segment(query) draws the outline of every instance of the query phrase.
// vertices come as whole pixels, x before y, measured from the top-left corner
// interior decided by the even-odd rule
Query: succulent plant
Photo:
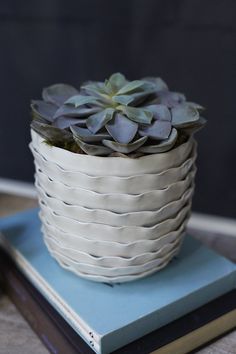
[[[69,85],[63,84],[56,84],[43,89],[42,96],[43,100],[33,100],[31,105],[33,114],[31,127],[44,138],[50,144],[76,152],[85,153],[91,155],[106,156],[116,152],[129,155],[131,153],[146,154],[159,153],[167,151],[174,147],[178,141],[191,135],[205,124],[205,119],[201,117],[199,113],[204,107],[192,102],[187,102],[183,94],[169,91],[165,82],[159,78],[145,78],[140,80],[128,81],[121,73],[116,73],[104,82],[85,82],[79,90]]]

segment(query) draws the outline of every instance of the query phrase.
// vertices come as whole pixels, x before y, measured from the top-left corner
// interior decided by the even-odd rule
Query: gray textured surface
[[[201,350],[196,353],[200,354],[235,354],[236,352],[236,331],[233,331],[224,337],[216,341],[212,344]]]
[[[47,354],[48,352],[37,336],[34,333],[15,307],[5,295],[0,294],[0,354]]]
[[[37,336],[34,333],[15,307],[5,295],[0,293],[0,354],[47,354],[48,352]],[[36,201],[25,198],[0,194],[0,216],[6,215],[26,208],[33,207],[37,205]],[[200,354],[236,354],[236,331],[234,331],[196,353]],[[235,259],[236,238],[225,239],[223,240],[219,236],[214,234],[203,240],[203,235],[199,235],[199,239],[206,242],[210,246],[214,247],[219,251],[228,256]]]

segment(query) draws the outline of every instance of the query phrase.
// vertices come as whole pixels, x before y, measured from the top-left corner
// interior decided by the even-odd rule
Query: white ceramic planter
[[[181,197],[181,198],[173,201],[165,205],[160,209],[152,211],[143,211],[124,213],[117,213],[107,210],[86,208],[78,205],[68,204],[45,193],[45,192],[38,184],[37,186],[38,194],[40,203],[43,203],[57,214],[83,222],[88,223],[95,223],[108,224],[114,226],[152,226],[174,216],[191,200],[194,189],[193,187],[188,188]]]
[[[154,240],[139,240],[128,243],[114,242],[110,241],[92,240],[81,237],[76,234],[73,234],[63,231],[52,225],[40,214],[43,225],[42,229],[44,234],[54,240],[59,242],[63,248],[73,248],[73,249],[86,254],[91,258],[96,259],[97,264],[99,264],[101,258],[108,266],[108,263],[113,265],[113,261],[109,263],[110,258],[116,258],[120,262],[126,262],[126,260],[130,260],[132,264],[136,264],[136,258],[141,257],[147,253],[151,254],[162,250],[164,246],[167,246],[182,237],[187,220],[176,230],[162,236]]]
[[[42,229],[45,242],[51,254],[64,267],[80,276],[96,281],[117,282],[123,282],[138,279],[154,272],[164,267],[179,250],[185,231],[185,226],[189,217],[191,206],[191,200],[194,188],[196,145],[193,139],[166,153],[143,156],[136,159],[117,157],[98,157],[76,154],[59,148],[48,146],[38,134],[32,131],[32,141],[30,148],[35,158],[36,174],[36,185],[38,192],[41,210]]]
[[[50,248],[56,252],[77,262],[81,262],[95,266],[99,266],[110,267],[111,263],[115,267],[124,267],[142,265],[153,260],[158,258],[160,260],[167,254],[178,246],[181,239],[180,234],[174,241],[170,243],[164,243],[163,247],[154,252],[144,253],[134,257],[126,258],[111,256],[96,257],[84,252],[76,250],[76,249],[71,247],[69,248],[65,246],[55,238],[47,234],[44,238],[45,241]]]
[[[58,215],[46,206],[41,204],[41,209],[43,217],[51,224],[64,231],[92,240],[97,240],[127,243],[137,240],[151,240],[156,239],[172,231],[176,230],[187,217],[190,211],[191,204],[187,204],[174,218],[165,220],[160,223],[150,227],[140,226],[112,226],[107,224],[85,223],[80,222],[74,219]]]
[[[158,257],[141,265],[130,265],[126,267],[104,267],[76,261],[60,252],[60,249],[56,248],[55,243],[53,245],[46,240],[45,241],[47,246],[51,253],[55,256],[60,259],[66,264],[74,268],[74,272],[82,272],[93,275],[97,275],[110,277],[119,276],[134,275],[148,271],[159,266],[159,265],[168,261],[176,254],[179,247],[179,243],[175,244],[175,248],[174,248],[163,257],[158,258]]]
[[[73,153],[63,149],[47,145],[39,135],[33,131],[31,131],[32,141],[33,146],[47,161],[55,163],[65,170],[76,171],[92,176],[122,176],[126,177],[145,174],[159,173],[171,168],[178,167],[188,158],[193,148],[194,140],[192,139],[176,148],[165,153],[148,155],[135,159],[119,157],[99,157]]]
[[[168,264],[174,256],[174,255],[178,253],[179,250],[177,249],[175,254],[172,254],[172,258],[167,259],[166,261],[156,267],[150,269],[150,270],[142,272],[137,274],[131,275],[132,274],[120,276],[107,276],[97,275],[85,273],[79,270],[77,266],[76,269],[72,264],[68,264],[65,259],[63,259],[54,252],[53,252],[49,249],[51,256],[55,258],[60,265],[64,268],[74,273],[82,278],[86,278],[86,279],[98,282],[113,283],[121,283],[128,282],[140,279],[152,274],[162,269],[166,266],[168,265]]]
[[[186,178],[187,175],[192,168],[196,158],[196,146],[194,146],[191,156],[178,167],[168,169],[162,172],[125,177],[111,176],[93,176],[87,175],[78,171],[70,171],[65,170],[58,165],[52,162],[47,160],[30,144],[30,148],[35,158],[35,165],[38,170],[40,170],[51,179],[75,188],[80,188],[100,193],[138,194],[154,190],[167,188],[170,185]]]
[[[36,187],[39,186],[49,195],[58,199],[68,204],[77,205],[93,209],[103,209],[118,213],[124,213],[141,211],[156,210],[173,201],[179,199],[190,186],[191,185],[195,175],[195,169],[183,180],[175,183],[164,189],[151,191],[136,195],[128,194],[120,194],[116,193],[112,194],[103,194],[79,188],[70,187],[56,181],[49,179],[44,173],[37,171],[36,178]]]

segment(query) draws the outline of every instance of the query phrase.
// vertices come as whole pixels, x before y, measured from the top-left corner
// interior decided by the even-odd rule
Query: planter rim
[[[75,153],[59,147],[53,146],[49,147],[53,149],[59,151],[64,154],[67,155],[73,156],[77,158],[82,160],[85,159],[89,159],[92,163],[94,159],[95,160],[101,162],[106,161],[109,159],[111,161],[118,161],[118,162],[126,160],[133,161],[141,161],[145,159],[152,159],[153,156],[156,156],[165,155],[171,152],[171,151],[175,151],[179,149],[181,146],[189,144],[189,142],[195,140],[191,137],[189,140],[184,143],[179,145],[179,146],[168,151],[161,153],[157,153],[144,155],[136,158],[131,158],[127,157],[127,158],[116,156],[118,157],[110,156],[91,156],[93,155]],[[32,129],[31,128],[31,133],[32,137],[37,136],[40,142],[44,142],[45,140],[37,133]]]
[[[51,164],[62,173],[71,173],[75,174],[82,175],[87,178],[93,180],[103,180],[105,179],[121,181],[128,181],[130,180],[139,178],[144,176],[144,174],[140,174],[124,176],[117,176],[101,175],[103,176],[90,175],[84,172],[82,172],[78,170],[66,170],[62,167],[56,163],[52,161],[49,162],[42,154],[35,149],[32,143],[31,144],[30,142],[29,147],[33,155],[35,154],[37,158],[41,158],[45,163],[49,163]],[[194,139],[193,144],[193,148],[189,157],[180,164],[182,165],[175,167],[171,167],[167,169],[162,171],[149,173],[145,173],[145,178],[155,177],[159,177],[164,175],[170,172],[175,170],[176,171],[180,169],[185,167],[190,164],[192,165],[195,163],[197,156],[197,143]],[[117,157],[113,157],[113,159],[123,159],[125,158]],[[106,157],[106,159],[108,158],[112,158],[110,157]],[[154,155],[159,155],[157,154],[151,154]]]
[[[39,148],[44,153],[50,156],[50,162],[52,160],[65,169],[72,168],[91,175],[98,174],[103,175],[105,171],[107,175],[125,176],[147,173],[158,172],[171,167],[176,167],[186,159],[192,149],[194,140],[192,137],[186,142],[173,149],[163,153],[145,155],[138,158],[110,157],[92,156],[84,154],[78,154],[58,147],[46,145],[44,142],[45,140],[41,136],[31,129],[31,133],[33,145]]]

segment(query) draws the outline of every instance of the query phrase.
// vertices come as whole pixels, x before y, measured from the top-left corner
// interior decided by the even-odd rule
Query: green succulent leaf
[[[99,83],[89,82],[91,83],[87,83],[82,86],[82,90],[89,95],[93,95],[98,100],[96,103],[97,105],[102,106],[102,104],[108,105],[112,105],[111,94],[107,86],[103,83],[97,82]]]
[[[186,104],[182,104],[172,108],[171,113],[172,111],[172,125],[177,128],[181,128],[186,127],[190,125],[195,123],[199,119],[199,115],[198,110]]]
[[[152,120],[153,116],[153,113],[145,109],[145,107],[143,108],[132,107],[126,106],[121,105],[116,108],[121,111],[130,119],[138,123],[145,124],[150,124]]]
[[[115,92],[115,91],[109,80],[105,80],[105,89],[106,93],[108,96],[112,96]]]
[[[127,105],[132,102],[134,98],[130,95],[120,95],[118,96],[113,96],[112,99],[113,101],[122,105]]]
[[[119,92],[118,90],[117,95],[121,95],[133,92],[134,91],[137,89],[139,89],[146,84],[146,82],[139,80],[133,80],[135,81],[128,82],[126,85],[119,89]]]
[[[78,94],[78,90],[73,87],[73,86],[65,84],[56,84],[54,85],[53,85],[43,89],[42,94],[43,100],[49,103],[55,104],[55,105],[59,106],[61,105],[67,100],[71,97]]]
[[[95,96],[88,96],[80,95],[80,94],[71,97],[63,103],[66,104],[70,104],[75,106],[76,108],[83,105],[88,104],[98,104],[97,99]]]
[[[149,89],[151,90],[146,90],[141,92],[137,92],[132,94],[131,93],[132,101],[130,104],[131,106],[135,106],[143,104],[145,101],[149,100],[149,99],[152,95],[153,94],[153,90]],[[146,108],[144,107],[143,107],[144,109]]]
[[[53,122],[54,118],[53,118],[55,113],[57,109],[57,106],[53,105],[55,104],[45,102],[40,100],[33,100],[31,104],[31,108],[34,114],[50,122]]]
[[[31,123],[31,128],[34,130],[47,141],[54,145],[58,145],[59,144],[63,145],[66,143],[73,141],[73,137],[71,132],[54,127],[52,125],[41,123],[43,122],[38,122],[37,120],[33,120]]]
[[[127,84],[127,81],[124,75],[120,73],[115,73],[110,76],[109,81],[113,88],[116,93],[119,89],[120,89]]]
[[[123,144],[113,141],[103,139],[103,144],[108,147],[114,151],[126,154],[130,153],[136,150],[146,142],[147,138],[148,137],[143,137],[131,143],[127,144]]]
[[[57,109],[53,117],[56,118],[60,117],[60,116],[79,117],[85,117],[90,115],[96,113],[102,109],[99,107],[87,107],[81,106],[76,108],[70,105],[62,105],[61,107]]]
[[[85,142],[98,142],[103,140],[104,139],[111,139],[111,136],[107,133],[106,132],[98,134],[94,134],[88,129],[75,126],[71,126],[70,129],[72,132],[74,137],[75,137]]]
[[[103,94],[106,93],[105,86],[103,82],[101,82],[87,81],[82,84],[81,89],[86,91],[88,94],[103,93]]]
[[[157,140],[163,140],[168,138],[170,134],[172,127],[170,122],[168,121],[159,120],[155,120],[152,124],[144,128],[140,129],[139,130],[139,134],[142,136],[147,136],[152,139]]]
[[[109,122],[112,118],[114,113],[114,109],[110,108],[107,108],[102,111],[90,116],[89,117],[86,122],[87,126],[87,127],[91,132],[95,133],[97,132]]]
[[[153,92],[152,90],[145,90],[147,91],[133,93],[128,95],[121,95],[113,96],[112,99],[113,101],[122,105],[130,105],[134,106],[139,104],[149,97]]]
[[[113,152],[112,151],[111,149],[102,145],[88,144],[80,139],[78,137],[74,136],[74,139],[77,144],[86,154],[94,156],[106,156]]]
[[[84,91],[89,95],[93,95],[97,97],[103,97],[103,95],[107,95],[107,91],[105,83],[101,82],[94,82],[90,81],[85,83],[81,86],[82,91]]]
[[[150,154],[166,152],[167,151],[174,147],[178,137],[178,133],[176,129],[174,128],[173,127],[170,136],[169,135],[168,139],[162,141],[158,144],[154,145],[150,145],[140,146],[142,147],[137,150],[140,152]]]
[[[133,139],[137,132],[138,128],[138,124],[130,120],[123,115],[116,113],[112,119],[106,124],[106,128],[109,133],[114,139],[116,141],[123,144],[126,144],[133,140]]]

